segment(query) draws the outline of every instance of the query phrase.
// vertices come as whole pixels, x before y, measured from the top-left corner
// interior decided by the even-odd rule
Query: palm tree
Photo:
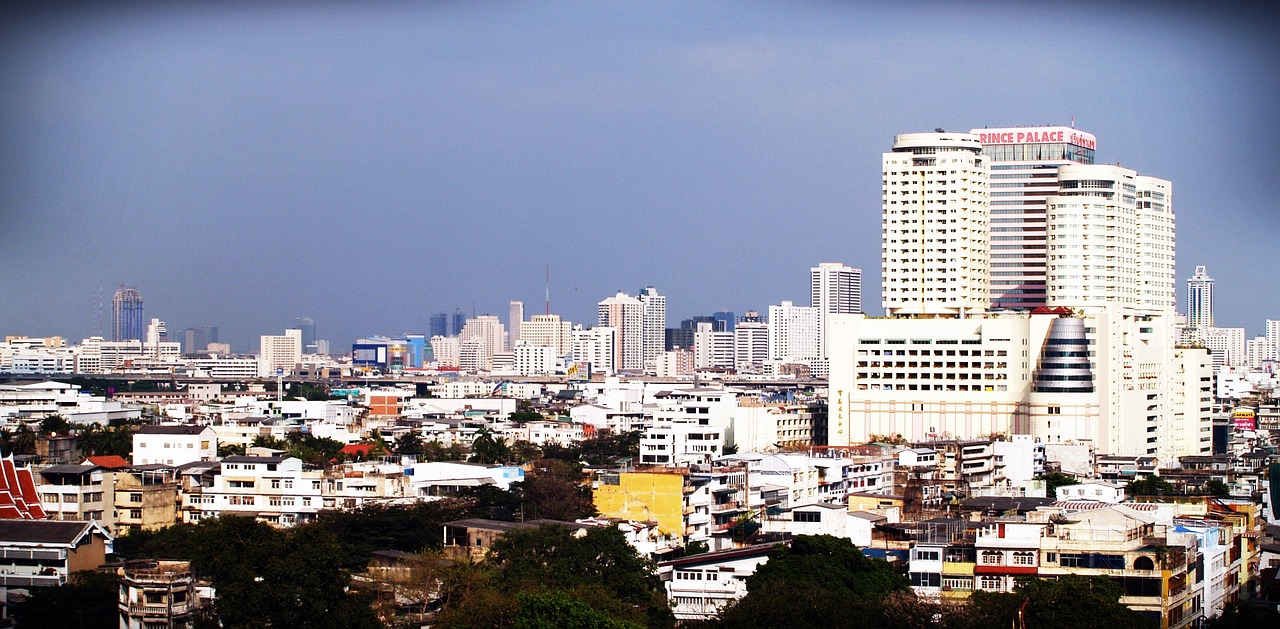
[[[79,433],[77,441],[79,449],[84,456],[94,456],[99,454],[104,448],[107,438],[106,432],[99,423],[93,423],[83,427]]]
[[[472,444],[472,454],[470,460],[474,462],[490,464],[506,462],[510,457],[510,449],[504,438],[495,437],[493,431],[485,427],[479,429]]]
[[[13,454],[36,454],[36,434],[28,425],[22,424],[14,436],[11,445]]]

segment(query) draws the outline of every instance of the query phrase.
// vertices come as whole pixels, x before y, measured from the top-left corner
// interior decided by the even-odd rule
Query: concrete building
[[[129,562],[116,570],[120,580],[118,603],[121,629],[187,629],[193,626],[194,614],[200,602],[195,589],[195,581],[189,561],[140,560]]]
[[[112,341],[144,340],[146,322],[144,318],[144,307],[143,300],[137,288],[121,286],[114,295],[112,300],[113,314],[112,324],[113,328]]]
[[[614,374],[618,368],[615,359],[617,355],[618,328],[604,326],[588,329],[577,326],[572,333],[572,352],[575,360],[584,370],[580,377],[587,378],[593,373]],[[588,365],[590,369],[590,374],[584,371]]]
[[[791,301],[783,301],[778,305],[770,305],[769,310],[768,336],[769,340],[769,360],[792,362],[809,362],[818,358],[819,349],[818,326],[819,317],[817,309],[812,307],[796,306]]]
[[[850,314],[862,312],[862,291],[861,270],[836,262],[824,262],[810,269],[810,306],[817,309],[818,319],[818,358],[827,358],[826,329],[828,314]]]
[[[62,522],[43,520],[0,519],[0,588],[23,588],[56,587],[66,584],[70,575],[78,571],[98,569],[105,561],[106,550],[112,539],[110,533],[96,522]]]
[[[510,301],[509,306],[508,323],[507,325],[509,337],[507,346],[513,349],[516,345],[521,339],[521,330],[524,319],[524,303],[521,301]]]
[[[735,333],[727,331],[714,331],[712,323],[699,323],[695,335],[693,348],[694,358],[694,367],[698,369],[709,368],[733,368],[735,364]]]
[[[654,287],[648,286],[640,293],[639,300],[642,304],[641,341],[642,348],[640,368],[644,368],[661,352],[665,349],[666,313],[666,297],[659,294]]]
[[[267,371],[258,375],[262,376],[274,376],[279,373],[286,375],[291,374],[301,360],[303,347],[302,342],[302,331],[298,329],[286,329],[283,335],[261,335],[260,340],[260,346],[259,357]]]
[[[218,438],[213,427],[205,426],[183,426],[142,426],[133,434],[133,445],[132,464],[138,465],[161,464],[171,466],[177,466],[196,461],[217,461]]]
[[[1206,266],[1196,266],[1194,275],[1187,280],[1187,326],[1192,329],[1205,330],[1215,327],[1214,318],[1214,306],[1213,293],[1214,279],[1208,275]]]
[[[535,315],[528,321],[522,323],[520,329],[521,341],[530,346],[546,347],[550,348],[556,357],[561,357],[572,351],[572,323],[561,319],[560,315],[550,314]]]
[[[614,328],[616,332],[615,344],[612,362],[615,370],[640,370],[644,368],[645,354],[644,337],[646,309],[642,301],[621,292],[598,303],[598,326]]]
[[[961,315],[971,311],[985,311],[990,305],[988,233],[988,163],[978,137],[969,133],[911,133],[895,136],[892,152],[883,153],[882,243],[883,305],[887,316],[910,314]]]
[[[734,366],[740,371],[753,366],[757,367],[766,364],[769,360],[769,328],[767,323],[759,320],[753,321],[743,321],[738,323],[733,331],[734,339]]]

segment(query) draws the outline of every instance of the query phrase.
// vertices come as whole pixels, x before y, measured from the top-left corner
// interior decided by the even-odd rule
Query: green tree
[[[1211,479],[1204,485],[1204,493],[1210,496],[1221,497],[1229,497],[1230,493],[1230,489],[1228,485],[1220,480],[1216,479]]]
[[[414,430],[405,433],[395,438],[393,449],[394,453],[405,455],[420,454],[426,451],[426,446],[419,431]]]
[[[471,462],[486,464],[494,464],[503,463],[510,460],[510,449],[504,438],[495,435],[492,430],[486,427],[478,430],[472,444]]]
[[[1172,495],[1177,494],[1176,489],[1169,482],[1158,476],[1154,475],[1149,475],[1143,479],[1132,481],[1127,485],[1126,490],[1127,495],[1131,497],[1138,496],[1151,496]]]
[[[883,560],[866,557],[849,539],[820,535],[795,537],[789,546],[781,544],[769,551],[769,560],[747,579],[747,596],[724,612],[721,624],[726,627],[783,627],[806,626],[859,627],[908,627],[920,621],[915,612],[891,614],[887,612],[916,604],[908,581]],[[892,606],[884,604],[887,599],[895,602]]]
[[[1106,577],[1068,575],[1055,580],[1035,578],[1020,579],[1013,593],[974,592],[967,607],[947,617],[945,623],[946,629],[974,629],[1009,626],[1048,627],[1067,629],[1113,629],[1117,627],[1136,628],[1159,626],[1146,617],[1126,607],[1119,602],[1122,592],[1119,586]]]
[[[1058,472],[1050,472],[1035,477],[1036,480],[1043,480],[1046,484],[1047,497],[1053,500],[1057,500],[1057,490],[1059,487],[1077,484],[1078,480],[1069,475]]]
[[[521,593],[517,595],[519,606],[515,611],[513,625],[514,629],[642,629],[645,625],[618,620],[578,599],[573,598],[562,590],[544,593]]]
[[[53,414],[45,417],[40,422],[40,433],[44,434],[59,433],[69,433],[73,431],[74,427],[63,415]]]
[[[18,625],[24,627],[81,627],[85,629],[113,629],[118,626],[117,599],[119,580],[117,575],[91,571],[72,573],[65,585],[52,588],[32,588],[30,597],[13,607],[12,614]]]

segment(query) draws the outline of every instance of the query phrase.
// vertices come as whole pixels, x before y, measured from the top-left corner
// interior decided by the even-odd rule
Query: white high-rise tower
[[[810,269],[811,307],[818,309],[818,326],[819,358],[827,358],[826,323],[829,314],[848,314],[862,312],[861,293],[861,270],[839,263],[824,262]]]
[[[1187,324],[1189,328],[1206,331],[1214,327],[1213,287],[1214,279],[1207,274],[1206,266],[1197,266],[1194,275],[1187,280],[1188,299],[1187,310]]]
[[[988,231],[988,164],[977,136],[967,133],[933,132],[896,135],[892,151],[883,154],[882,240],[883,305],[888,316],[913,314],[963,316],[968,312],[984,311],[990,306]]]

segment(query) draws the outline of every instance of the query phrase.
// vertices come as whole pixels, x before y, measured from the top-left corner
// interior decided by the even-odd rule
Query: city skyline
[[[806,304],[807,269],[826,260],[861,268],[866,311],[879,315],[879,157],[894,135],[920,130],[1073,124],[1097,137],[1097,160],[1172,181],[1179,242],[1176,276],[1181,283],[1200,265],[1214,275],[1216,323],[1260,334],[1263,320],[1280,316],[1280,295],[1266,289],[1275,253],[1262,235],[1280,232],[1276,188],[1263,138],[1276,136],[1275,85],[1260,79],[1277,60],[1276,45],[1264,38],[1267,17],[1178,6],[1157,15],[1137,8],[1028,7],[994,2],[945,15],[931,7],[733,4],[734,21],[721,20],[728,5],[506,7],[478,6],[253,7],[234,3],[215,7],[74,7],[73,13],[6,8],[0,53],[0,230],[8,236],[0,261],[7,286],[0,311],[3,334],[62,335],[76,342],[102,328],[102,287],[135,286],[147,297],[146,316],[163,320],[171,331],[212,324],[241,351],[307,316],[336,352],[360,336],[426,331],[436,312],[505,314],[510,300],[540,305],[550,264],[552,313],[589,326],[601,299],[652,284],[668,299],[668,323],[722,309],[762,311],[785,300]],[[1059,56],[1043,54],[1047,23],[1074,41]],[[917,93],[924,77],[934,94]]]

